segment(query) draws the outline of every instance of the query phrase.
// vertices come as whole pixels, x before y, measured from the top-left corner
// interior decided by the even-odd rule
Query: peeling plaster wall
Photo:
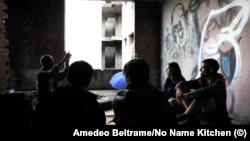
[[[167,63],[171,61],[175,61],[179,63],[183,74],[187,80],[195,78],[199,75],[200,62],[204,59],[209,58],[213,58],[219,61],[221,67],[219,71],[224,74],[227,79],[228,84],[227,91],[228,89],[227,98],[227,106],[230,116],[238,120],[237,123],[240,124],[250,123],[250,98],[249,91],[250,93],[249,80],[250,72],[249,55],[250,49],[249,45],[250,31],[250,20],[249,16],[250,12],[250,0],[220,0],[216,1],[212,0],[206,0],[202,1],[198,0],[184,0],[172,1],[167,0],[163,1],[162,28],[162,55],[161,53],[162,61],[162,85],[165,78],[165,68]]]

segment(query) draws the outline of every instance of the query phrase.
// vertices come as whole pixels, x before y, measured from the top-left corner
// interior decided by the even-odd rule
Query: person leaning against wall
[[[201,76],[197,79],[178,83],[176,87],[176,96],[178,100],[182,102],[187,111],[177,116],[180,122],[186,124],[190,118],[196,114],[199,118],[200,124],[211,125],[229,125],[230,123],[226,106],[226,79],[222,74],[218,73],[219,67],[219,63],[214,59],[206,59],[201,62],[201,69],[200,67]],[[182,87],[185,86],[193,91],[188,92],[184,92]]]
[[[185,81],[185,79],[182,74],[178,63],[176,62],[170,62],[167,64],[166,71],[166,79],[164,85],[163,90],[165,94],[166,100],[169,102],[175,113],[175,114],[179,114],[185,111],[185,109],[181,102],[177,101],[176,98],[176,90],[175,88],[178,82]]]

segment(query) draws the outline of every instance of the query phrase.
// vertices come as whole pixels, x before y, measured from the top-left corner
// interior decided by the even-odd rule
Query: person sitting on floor
[[[164,88],[163,90],[165,94],[166,98],[166,99],[170,104],[171,106],[174,110],[175,114],[179,114],[184,112],[185,110],[185,109],[181,102],[178,102],[176,99],[176,90],[175,88],[178,83],[182,81],[185,81],[185,79],[182,74],[178,63],[174,62],[169,62],[166,68],[166,75],[167,77],[164,84]]]
[[[123,71],[125,76],[127,85],[125,89],[120,90],[114,98],[113,103],[113,107],[115,116],[113,120],[115,124],[119,126],[133,127],[144,126],[142,127],[148,126],[152,127],[153,126],[160,126],[173,125],[177,124],[177,120],[175,115],[172,109],[169,104],[165,99],[164,94],[162,91],[156,89],[150,82],[150,72],[148,63],[142,59],[137,58],[131,60],[125,64]]]
[[[184,120],[193,115],[199,113],[200,124],[230,124],[230,122],[226,106],[226,80],[222,74],[218,73],[219,67],[218,62],[214,59],[206,59],[201,62],[201,69],[200,67],[201,76],[197,79],[184,82],[179,82],[183,84],[178,84],[176,94],[178,100],[181,101],[186,108],[186,111],[178,116],[179,120]],[[187,92],[183,92],[183,90],[179,88],[183,85],[187,86],[189,89],[193,89],[193,91]]]

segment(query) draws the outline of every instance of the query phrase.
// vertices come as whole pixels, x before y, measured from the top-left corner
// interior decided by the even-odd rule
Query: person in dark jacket
[[[49,97],[43,101],[41,101],[37,108],[36,114],[37,118],[37,128],[38,134],[42,136],[51,135],[58,135],[63,136],[67,135],[72,136],[72,132],[71,129],[80,128],[85,128],[85,130],[103,127],[106,123],[106,119],[104,111],[100,106],[97,100],[97,96],[86,89],[90,82],[93,74],[93,69],[91,65],[84,61],[76,61],[70,65],[67,78],[69,84],[67,85],[58,87],[58,89],[53,92],[50,97]]]
[[[166,68],[166,76],[167,76],[165,81],[163,90],[165,94],[166,98],[166,99],[170,104],[171,106],[174,110],[176,114],[179,114],[185,111],[185,109],[182,104],[182,103],[177,101],[176,98],[176,90],[175,88],[178,82],[185,81],[185,79],[182,74],[178,63],[174,62],[169,62]]]
[[[150,126],[148,127],[157,126],[164,126],[173,124],[177,124],[177,120],[175,115],[168,102],[166,102],[163,92],[156,89],[150,82],[150,72],[148,63],[145,60],[137,58],[138,59],[133,59],[126,63],[123,70],[126,80],[127,85],[125,89],[119,91],[115,97],[113,101],[113,107],[115,116],[114,119],[115,124],[119,126],[134,127],[141,127]]]
[[[230,122],[226,106],[226,80],[222,74],[218,73],[219,67],[218,62],[214,59],[204,59],[200,69],[201,75],[198,79],[192,80],[185,82],[181,82],[177,86],[177,91],[176,95],[178,100],[181,101],[186,108],[186,111],[182,114],[178,115],[178,118],[181,120],[185,119],[190,116],[198,113],[199,111],[199,117],[201,124],[210,124],[208,125],[215,124],[230,124]],[[180,89],[184,85],[190,89],[194,89],[189,92],[184,92]]]

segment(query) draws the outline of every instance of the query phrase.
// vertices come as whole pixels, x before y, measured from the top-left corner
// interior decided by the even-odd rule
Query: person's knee
[[[170,105],[173,109],[176,114],[179,114],[184,112],[185,110],[185,109],[182,104],[178,102],[175,98],[170,98],[168,101]]]
[[[176,107],[176,106],[178,103],[176,99],[174,98],[170,98],[168,101],[172,107]]]

